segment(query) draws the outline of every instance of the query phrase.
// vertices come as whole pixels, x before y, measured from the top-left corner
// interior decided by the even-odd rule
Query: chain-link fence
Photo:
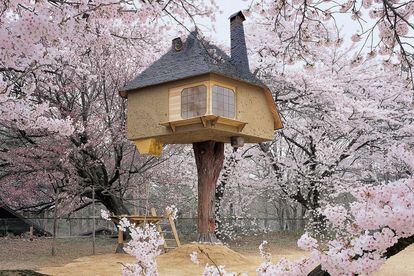
[[[247,234],[255,232],[272,231],[298,231],[304,228],[305,219],[269,218],[241,218],[229,217],[223,218],[219,225],[221,230],[235,234]],[[47,217],[40,218],[37,217],[33,218],[27,218],[23,220],[18,218],[6,218],[0,219],[0,236],[12,235],[20,235],[30,231],[30,226],[33,227],[35,235],[51,235],[53,232],[53,226],[54,222],[53,218]],[[70,217],[68,218],[61,218],[57,219],[57,225],[56,229],[57,237],[84,236],[88,236],[92,235],[94,221],[92,217]],[[197,226],[197,217],[180,217],[176,219],[176,227],[180,235],[184,237],[191,237],[196,234]],[[116,227],[112,222],[99,218],[95,218],[95,231],[96,235],[116,235],[117,231]]]
[[[53,232],[54,218],[27,218],[24,220],[17,218],[2,218],[0,221],[0,236],[12,235],[22,235],[29,231],[32,226],[34,235],[44,236],[50,236]],[[73,217],[69,218],[63,218],[57,219],[56,236],[58,237],[81,236],[88,236],[92,235],[94,219],[90,217]],[[117,232],[113,223],[100,218],[95,218],[95,233],[98,235],[113,235]]]

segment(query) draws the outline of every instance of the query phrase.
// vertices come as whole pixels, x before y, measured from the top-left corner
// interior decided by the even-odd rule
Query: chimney
[[[172,48],[177,52],[181,51],[183,47],[183,43],[180,37],[178,37],[172,40]]]
[[[231,59],[232,63],[236,66],[242,71],[250,71],[249,67],[249,63],[247,53],[247,49],[245,39],[244,29],[243,25],[243,21],[245,21],[245,17],[241,11],[233,14],[229,17],[230,21],[231,51]]]

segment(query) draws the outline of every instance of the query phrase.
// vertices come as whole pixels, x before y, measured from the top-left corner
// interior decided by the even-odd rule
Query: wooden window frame
[[[185,85],[175,86],[169,87],[168,107],[168,111],[167,116],[168,116],[168,121],[187,120],[181,116],[182,111],[181,102],[181,94],[184,89],[198,86],[203,85],[207,87],[207,94],[206,103],[207,107],[206,112],[204,116],[213,115],[213,91],[212,91],[214,86],[218,86],[223,87],[229,89],[233,91],[234,95],[235,111],[234,109],[235,114],[234,118],[228,118],[230,119],[237,120],[238,116],[238,110],[237,101],[238,93],[236,87],[220,81],[208,80],[190,83]],[[227,118],[226,116],[222,118]]]
[[[226,118],[232,119],[236,119],[236,108],[237,104],[236,95],[235,89],[232,88],[227,86],[222,85],[218,83],[214,83],[216,84],[212,84],[210,88],[211,90],[211,114],[214,115]],[[228,114],[223,114],[225,115],[214,113],[214,89],[215,87],[219,88],[223,88],[227,90],[227,91],[231,91],[231,92],[233,96],[233,105],[232,103],[233,109],[233,116],[231,117],[226,115],[230,115]],[[223,102],[223,112],[225,113],[226,111],[226,102]],[[227,106],[231,106],[228,102],[227,105]],[[227,110],[228,112],[230,111],[228,110]]]
[[[201,84],[202,85],[198,85],[187,87],[182,89],[180,93],[181,104],[180,105],[180,115],[182,119],[188,119],[196,117],[205,116],[208,112],[208,104],[209,106],[208,98],[209,88],[207,85]],[[184,91],[193,88],[197,88],[200,87],[204,87],[205,90],[204,109],[205,110],[203,114],[198,114],[195,116],[183,116],[183,95]],[[189,96],[190,95],[186,95],[187,99]],[[191,103],[187,102],[187,106],[188,105]],[[189,111],[187,107],[187,109],[187,114]]]

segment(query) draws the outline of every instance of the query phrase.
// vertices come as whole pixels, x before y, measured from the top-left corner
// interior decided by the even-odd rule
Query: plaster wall
[[[224,142],[230,142],[230,137],[235,135],[244,137],[246,143],[255,143],[273,139],[274,131],[274,121],[264,93],[263,89],[249,84],[214,74],[211,74],[184,80],[176,81],[128,92],[127,131],[127,138],[133,140],[153,137],[157,137],[162,143],[189,143],[198,141],[217,140]],[[168,127],[158,125],[162,122],[167,122],[169,119],[169,90],[192,83],[206,82],[227,84],[228,85],[236,88],[236,120],[248,123],[240,133],[227,127],[217,125],[206,128],[201,124],[194,125],[178,128],[174,134]]]
[[[250,136],[257,136],[263,139],[272,140],[274,136],[274,121],[269,106],[262,88],[214,74],[212,74],[212,80],[214,81],[226,83],[236,88],[236,117],[238,121],[248,122],[241,133]]]
[[[186,85],[189,82],[201,82],[209,80],[209,75],[205,75],[188,79],[176,81],[128,92],[128,98],[127,102],[128,106],[127,111],[127,139],[132,140],[171,134],[171,131],[166,127],[159,125],[159,123],[168,121],[169,103],[169,90],[175,87]]]

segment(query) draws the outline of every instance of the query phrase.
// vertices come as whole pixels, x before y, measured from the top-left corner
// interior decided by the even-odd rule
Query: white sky
[[[209,31],[212,25],[211,22],[202,22],[203,28],[204,33],[211,36],[214,42],[225,45],[230,46],[229,17],[232,14],[241,10],[244,10],[248,8],[252,0],[216,0],[216,2],[224,13],[220,14],[217,10],[216,17],[216,21],[214,24],[215,28],[215,32]],[[338,25],[341,29],[342,34],[347,38],[348,38],[359,30],[359,25],[354,21],[350,19],[347,15],[341,16],[336,16]],[[250,20],[246,17],[246,21]]]
[[[215,0],[220,7],[224,14],[217,12],[216,17],[215,27],[216,29],[216,33],[210,33],[214,40],[218,42],[230,46],[230,32],[229,19],[228,19],[230,15],[241,10],[247,9],[249,5],[249,1],[237,0]]]

